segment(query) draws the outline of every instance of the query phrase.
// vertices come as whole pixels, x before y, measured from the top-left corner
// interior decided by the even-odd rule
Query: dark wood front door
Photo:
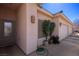
[[[15,43],[15,30],[14,21],[4,20],[0,20],[0,47],[2,47],[12,45]]]

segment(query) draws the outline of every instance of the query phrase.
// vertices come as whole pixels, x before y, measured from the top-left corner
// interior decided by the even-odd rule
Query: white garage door
[[[69,36],[72,32],[72,28],[70,26],[69,32]]]
[[[68,34],[68,26],[63,24],[62,24],[59,29],[59,36],[60,40],[64,39]]]

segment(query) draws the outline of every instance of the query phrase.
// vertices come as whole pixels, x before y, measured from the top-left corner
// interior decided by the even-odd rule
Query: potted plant
[[[48,41],[49,44],[52,44],[54,36],[52,36],[53,30],[54,32],[55,24],[54,22],[51,22],[49,26],[49,31],[50,29],[49,35],[50,37]]]
[[[43,45],[48,45],[48,38],[50,30],[49,31],[50,20],[44,20],[43,24],[42,22],[42,27],[43,33],[46,39],[43,41]]]
[[[45,53],[45,49],[42,47],[38,47],[36,51],[37,55],[43,55]]]
[[[44,56],[48,55],[48,49],[43,47],[39,47],[38,49],[37,47],[36,54],[40,56]]]

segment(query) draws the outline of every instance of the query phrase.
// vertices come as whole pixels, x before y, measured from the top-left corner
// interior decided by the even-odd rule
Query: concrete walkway
[[[60,44],[56,45],[55,44],[51,45],[48,46],[48,56],[79,56],[79,37],[74,35],[75,36],[70,36],[67,38],[61,41]],[[37,55],[35,51],[34,53],[30,54],[32,56],[36,56]]]

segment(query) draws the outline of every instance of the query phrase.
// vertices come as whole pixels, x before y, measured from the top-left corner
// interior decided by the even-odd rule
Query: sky
[[[42,5],[43,8],[47,10],[53,14],[54,14],[62,10],[66,17],[67,16],[69,19],[70,20],[75,23],[78,24],[79,24],[79,3],[46,3]]]

